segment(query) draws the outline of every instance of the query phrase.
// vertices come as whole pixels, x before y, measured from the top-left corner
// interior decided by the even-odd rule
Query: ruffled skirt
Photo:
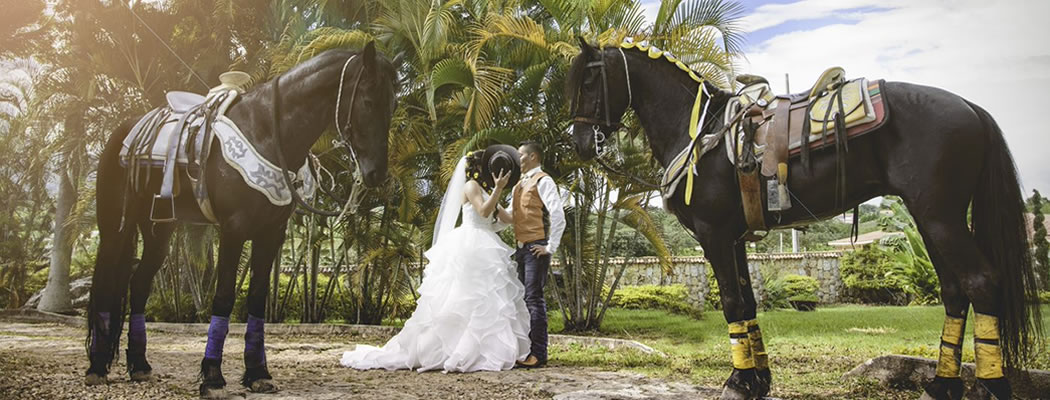
[[[506,370],[527,357],[530,348],[529,331],[529,315],[523,299],[525,289],[517,277],[516,265],[511,262],[512,251],[491,230],[462,226],[447,233],[425,255],[429,261],[424,271],[417,307],[400,332],[381,348],[359,344],[353,351],[343,353],[341,365],[357,369],[412,369],[420,371],[437,370],[461,372]]]

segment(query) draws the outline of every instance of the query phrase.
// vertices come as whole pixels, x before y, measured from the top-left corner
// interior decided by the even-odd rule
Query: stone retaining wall
[[[786,274],[795,274],[814,277],[821,284],[817,294],[822,303],[835,303],[839,301],[842,288],[842,283],[839,271],[839,260],[841,252],[822,252],[761,254],[749,254],[748,263],[754,292],[757,299],[763,299],[765,295],[765,288],[762,271],[780,271]],[[691,304],[704,308],[704,299],[710,290],[709,279],[713,279],[713,274],[709,274],[708,260],[703,257],[672,257],[673,273],[664,273],[657,257],[610,258],[610,273],[615,273],[624,263],[628,264],[620,283],[621,286],[656,285],[680,284],[685,286],[691,295],[689,300]],[[556,272],[558,261],[553,262]]]

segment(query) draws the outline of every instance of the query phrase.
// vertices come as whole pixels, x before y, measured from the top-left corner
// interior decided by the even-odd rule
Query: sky
[[[741,24],[745,37],[745,59],[737,60],[738,73],[751,73],[768,77],[776,93],[785,93],[785,73],[790,77],[791,90],[797,92],[808,88],[825,68],[836,65],[844,67],[847,77],[863,77],[913,83],[941,88],[959,95],[989,111],[1002,129],[1019,171],[1027,198],[1035,188],[1045,195],[1050,192],[1050,125],[1040,118],[1050,113],[1050,1],[1043,0],[747,0],[739,2],[746,8]],[[643,5],[650,21],[655,19],[660,1],[644,1]]]

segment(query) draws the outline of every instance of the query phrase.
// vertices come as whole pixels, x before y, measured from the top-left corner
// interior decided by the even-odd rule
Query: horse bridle
[[[604,108],[602,115],[586,116],[579,115],[579,101],[575,102],[573,113],[573,121],[592,125],[595,144],[595,150],[599,158],[605,153],[606,134],[600,129],[603,127],[608,128],[611,133],[617,131],[624,126],[621,122],[611,120],[607,66],[604,51],[600,51],[600,60],[588,62],[584,67],[588,69],[599,67],[602,86],[602,95],[595,98],[595,106],[596,114]],[[624,64],[625,77],[628,93],[628,107],[633,101],[633,94],[630,82],[630,74],[626,56],[622,48],[618,48]],[[577,90],[577,100],[583,85],[582,80]]]
[[[605,150],[606,134],[600,130],[602,126],[609,128],[612,133],[624,127],[620,121],[611,122],[611,114],[609,110],[609,100],[608,77],[605,56],[605,51],[600,51],[601,59],[597,61],[592,61],[586,64],[585,68],[599,68],[602,81],[602,96],[595,99],[596,103],[601,102],[604,106],[604,119],[600,119],[596,116],[590,117],[579,115],[579,103],[576,102],[573,112],[575,122],[591,124],[594,137],[596,155],[595,159],[597,163],[609,172],[629,179],[638,185],[652,189],[663,190],[662,186],[650,183],[629,173],[618,170],[605,162],[603,156],[608,153]],[[625,79],[628,92],[628,107],[633,103],[633,92],[630,81],[629,65],[623,48],[618,48],[624,65]],[[577,99],[583,85],[583,81],[577,89]],[[597,103],[594,109],[599,110],[601,109]]]
[[[337,144],[347,148],[355,167],[353,184],[350,198],[346,200],[344,205],[340,211],[330,211],[318,209],[305,202],[299,195],[288,174],[287,164],[284,158],[280,132],[280,114],[279,110],[280,100],[279,82],[281,75],[273,80],[274,87],[273,94],[273,115],[274,135],[278,148],[276,152],[280,168],[286,185],[289,189],[294,200],[301,206],[307,210],[323,216],[335,216],[340,218],[347,213],[355,213],[361,201],[361,197],[363,180],[359,161],[351,142],[343,134],[344,129],[348,131],[352,128],[352,112],[357,90],[365,68],[360,68],[354,81],[354,86],[351,92],[349,107],[345,127],[339,123],[340,106],[343,93],[346,70],[352,60],[356,58],[356,54],[348,58],[341,71],[335,111],[335,123],[338,135]],[[321,185],[317,185],[325,194],[338,200],[344,202]],[[310,163],[312,159],[308,156],[306,162]]]
[[[338,89],[335,113],[335,126],[339,135],[338,142],[349,149],[352,161],[355,165],[355,179],[356,183],[360,183],[361,179],[359,162],[355,151],[352,145],[346,138],[343,132],[344,128],[340,123],[339,117],[341,100],[343,93],[346,70],[353,59],[358,56],[355,54],[347,59],[341,71],[340,76],[339,91]],[[352,127],[352,110],[357,91],[364,68],[360,68],[354,81],[353,89],[351,92],[345,128],[348,132]]]

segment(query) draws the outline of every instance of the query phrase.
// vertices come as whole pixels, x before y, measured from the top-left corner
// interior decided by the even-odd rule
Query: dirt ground
[[[719,390],[681,383],[663,381],[634,374],[559,366],[555,360],[546,368],[535,370],[516,370],[494,373],[447,374],[439,372],[418,373],[407,371],[356,371],[339,366],[338,361],[343,351],[352,348],[355,342],[377,344],[382,338],[352,338],[335,335],[267,335],[268,365],[282,391],[268,395],[248,393],[238,384],[243,368],[243,337],[231,330],[224,351],[224,372],[231,398],[264,399],[542,399],[577,400],[620,399],[691,399],[716,397]],[[196,378],[206,339],[204,335],[185,333],[149,332],[147,356],[154,369],[155,382],[131,383],[125,371],[123,356],[112,367],[108,385],[88,388],[82,381],[87,362],[84,350],[84,331],[67,325],[0,322],[0,399],[138,399],[197,398]]]

